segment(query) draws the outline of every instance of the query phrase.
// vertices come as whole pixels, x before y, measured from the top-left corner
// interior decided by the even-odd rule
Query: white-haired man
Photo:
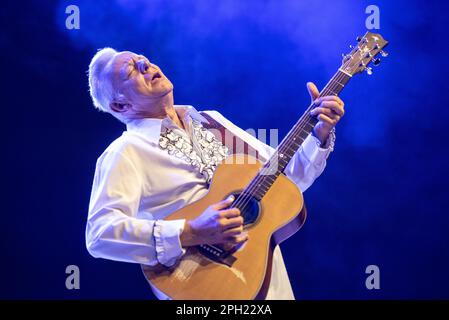
[[[242,228],[243,220],[238,209],[229,207],[233,200],[229,198],[211,206],[192,221],[179,220],[164,221],[168,215],[205,195],[215,167],[227,155],[228,149],[217,139],[199,133],[208,131],[201,125],[208,122],[204,115],[215,121],[256,150],[262,160],[267,159],[274,150],[236,126],[216,111],[207,111],[202,115],[190,106],[174,106],[173,85],[157,66],[143,56],[128,51],[118,52],[109,47],[99,51],[93,58],[89,67],[89,83],[91,96],[95,107],[112,115],[126,124],[126,131],[106,149],[97,162],[89,208],[86,232],[86,244],[89,252],[95,257],[149,265],[163,264],[171,267],[184,253],[186,247],[202,244],[237,244],[248,240]],[[343,103],[336,95],[317,98],[319,93],[315,85],[308,83],[307,88],[317,107],[311,113],[320,119],[310,136],[306,139],[287,167],[284,173],[304,191],[308,188],[324,169],[328,155],[332,150],[335,137],[333,129],[344,113]],[[294,299],[293,293],[279,247],[274,252],[271,281],[266,299]],[[163,299],[168,298],[153,288],[157,297]]]

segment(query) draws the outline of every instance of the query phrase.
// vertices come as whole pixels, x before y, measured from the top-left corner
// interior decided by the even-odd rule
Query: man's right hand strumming
[[[234,196],[231,196],[226,199],[210,206],[199,216],[192,220],[186,220],[183,231],[180,237],[182,247],[193,246],[203,244],[225,244],[236,245],[245,241],[248,239],[248,235],[243,232],[243,219],[238,208],[228,208],[234,200]]]

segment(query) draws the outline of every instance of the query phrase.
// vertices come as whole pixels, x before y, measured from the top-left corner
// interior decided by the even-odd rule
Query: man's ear
[[[115,112],[122,113],[127,111],[131,106],[128,104],[127,103],[111,102],[110,105],[111,110],[113,110]]]

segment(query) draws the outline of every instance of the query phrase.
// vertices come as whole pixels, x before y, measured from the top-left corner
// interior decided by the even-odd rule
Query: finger
[[[323,122],[331,126],[335,126],[335,125],[337,122],[337,120],[335,120],[323,114],[319,114],[321,115],[318,115],[318,119]]]
[[[316,116],[320,114],[325,114],[331,118],[336,114],[333,114],[332,110],[328,108],[318,107],[317,107],[310,112],[310,113],[312,116]]]
[[[221,242],[221,247],[226,251],[230,251],[234,249],[236,245],[230,242],[228,241],[230,240],[224,239],[222,243]]]
[[[243,233],[240,235],[236,236],[232,236],[227,239],[227,241],[234,245],[242,243],[248,240],[249,238],[248,234],[247,233]]]
[[[325,101],[335,101],[342,106],[344,106],[344,102],[337,96],[333,95],[328,95],[330,96],[323,96],[316,100]]]
[[[230,206],[234,200],[234,196],[232,195],[217,203],[212,205],[212,207],[216,210],[220,210],[226,208]]]
[[[227,230],[223,232],[224,235],[228,237],[229,236],[236,236],[240,235],[243,231],[243,226],[239,226],[239,227],[232,228]]]
[[[226,218],[228,219],[238,217],[240,216],[240,210],[237,208],[231,208],[229,209],[221,210],[220,213],[220,217],[222,218]]]
[[[344,108],[335,101],[324,101],[318,106],[325,108],[331,109],[334,113],[339,115],[342,116],[344,115]]]
[[[231,229],[236,227],[240,227],[243,226],[243,217],[234,217],[236,218],[228,219],[223,219],[225,220],[224,223],[223,223],[226,229]]]
[[[307,82],[307,89],[311,98],[312,102],[313,101],[319,97],[319,92],[315,84],[311,82]]]

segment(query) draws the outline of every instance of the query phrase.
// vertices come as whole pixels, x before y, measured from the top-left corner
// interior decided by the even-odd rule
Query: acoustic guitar
[[[228,248],[218,245],[203,245],[187,248],[185,255],[171,268],[162,265],[150,266],[142,265],[144,275],[151,285],[172,299],[206,299],[235,300],[264,299],[267,293],[271,275],[272,257],[275,246],[297,232],[305,221],[306,211],[302,195],[298,187],[283,174],[285,167],[306,138],[311,132],[318,120],[310,115],[313,103],[305,112],[278,146],[275,153],[264,164],[247,154],[232,154],[216,168],[208,193],[201,199],[171,214],[165,220],[185,219],[190,220],[196,218],[209,206],[220,201],[232,194],[236,197],[231,207],[238,207],[244,220],[244,230],[249,234],[249,240],[239,246]],[[338,95],[354,74],[366,71],[371,74],[370,62],[377,66],[380,61],[377,55],[388,56],[382,49],[388,44],[381,35],[368,32],[362,37],[357,38],[358,44],[354,46],[349,54],[343,55],[342,65],[321,92],[319,96]]]

